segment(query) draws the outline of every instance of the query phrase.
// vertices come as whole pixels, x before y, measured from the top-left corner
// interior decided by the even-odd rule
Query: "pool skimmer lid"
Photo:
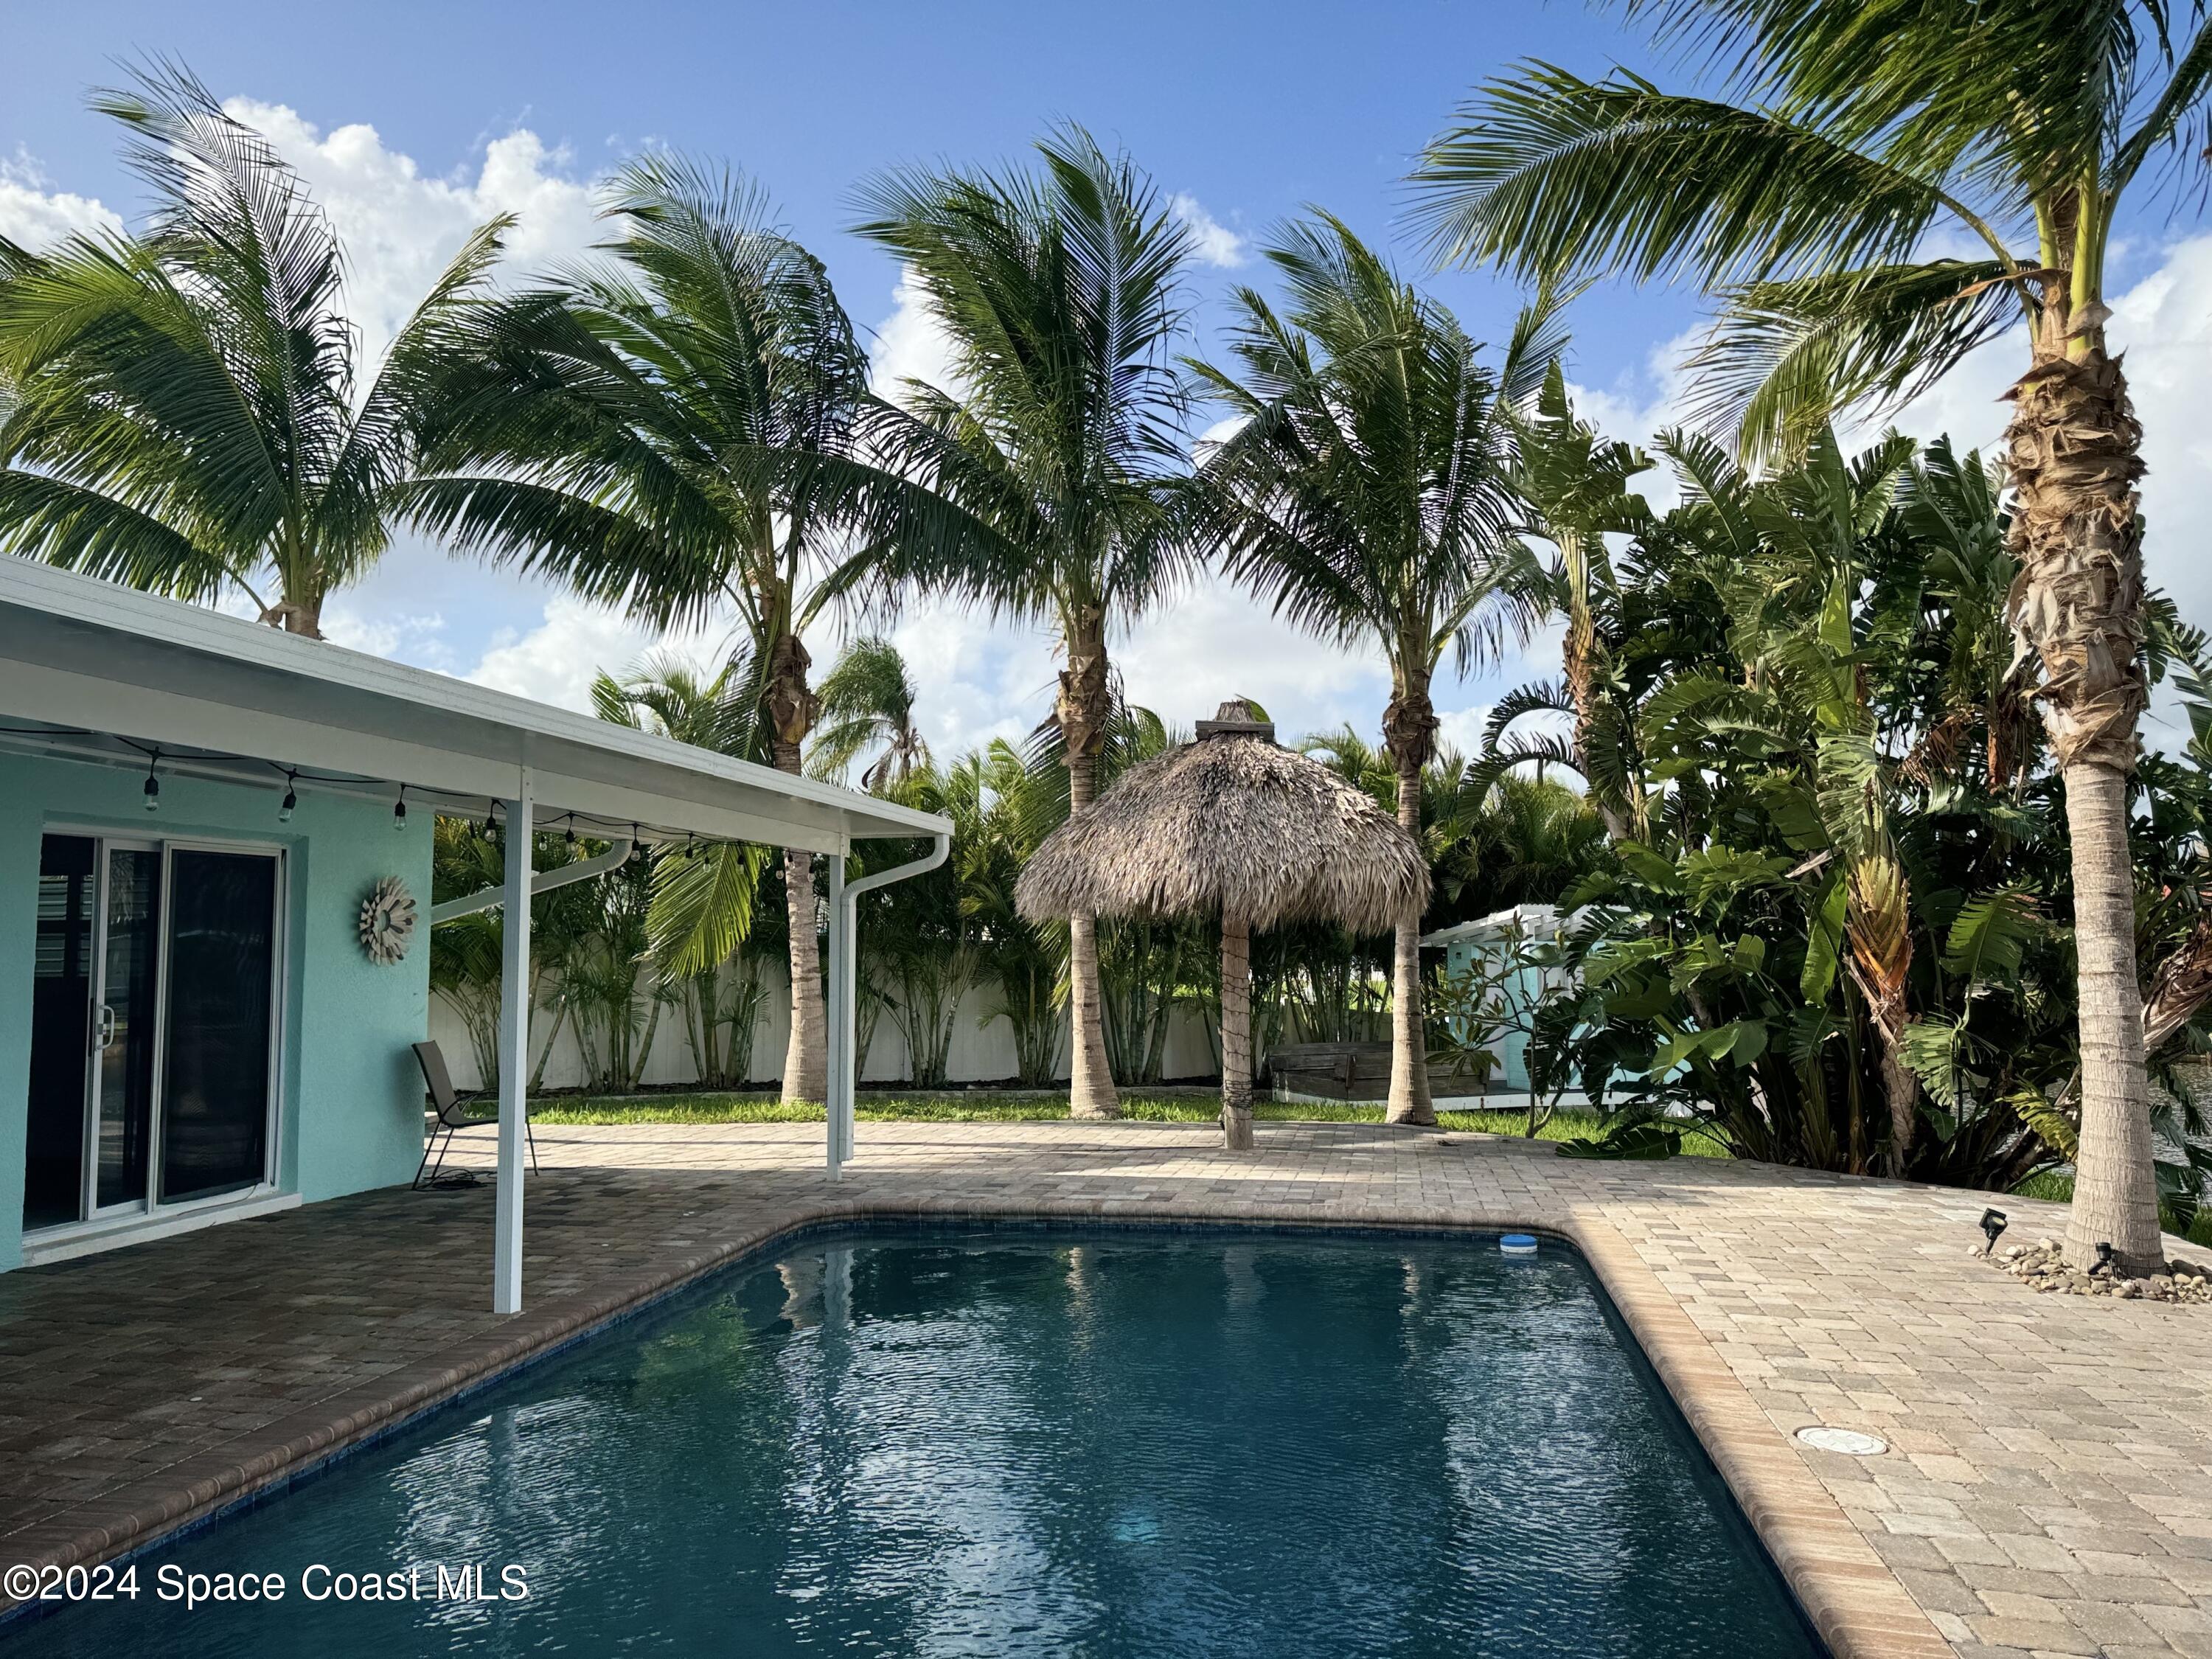
[[[1509,1233],[1500,1237],[1499,1246],[1502,1253],[1511,1255],[1532,1255],[1538,1252],[1538,1241],[1534,1236],[1523,1233]]]
[[[1818,1449],[1857,1456],[1869,1456],[1886,1453],[1889,1449],[1887,1443],[1878,1437],[1856,1431],[1823,1425],[1813,1425],[1797,1430],[1795,1437],[1802,1443]]]

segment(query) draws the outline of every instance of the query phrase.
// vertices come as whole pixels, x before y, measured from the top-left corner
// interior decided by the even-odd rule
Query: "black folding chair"
[[[464,1129],[482,1126],[496,1129],[498,1121],[495,1106],[492,1116],[472,1115],[471,1109],[488,1098],[480,1092],[464,1095],[456,1091],[438,1043],[433,1039],[411,1045],[436,1114],[413,1186],[416,1188],[437,1182],[446,1152],[454,1135]],[[524,1122],[532,1170],[538,1169],[533,1137],[526,1113]]]

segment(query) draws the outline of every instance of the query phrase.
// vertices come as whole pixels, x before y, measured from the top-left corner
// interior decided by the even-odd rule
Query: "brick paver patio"
[[[142,1543],[631,1303],[808,1218],[881,1212],[1012,1213],[1551,1227],[1580,1243],[1835,1651],[1852,1657],[2212,1655],[2212,1310],[2042,1295],[1966,1256],[1984,1196],[1696,1158],[1650,1165],[1576,1163],[1516,1142],[1346,1125],[1261,1125],[1256,1154],[1229,1156],[1202,1125],[866,1125],[842,1183],[821,1174],[819,1126],[539,1128],[545,1173],[530,1187],[526,1313],[504,1322],[489,1315],[490,1191],[370,1194],[0,1279],[0,1561],[90,1559]],[[1890,1442],[1889,1454],[1863,1459],[1807,1450],[1787,1437],[1812,1423],[1865,1430]],[[2008,1200],[2016,1239],[2057,1231],[2057,1207]]]

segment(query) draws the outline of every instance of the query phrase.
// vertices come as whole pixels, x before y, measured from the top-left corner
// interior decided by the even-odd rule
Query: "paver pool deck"
[[[1550,1229],[1581,1247],[1833,1650],[1845,1658],[2212,1656],[2212,1310],[2039,1295],[1966,1255],[1987,1195],[1708,1159],[1601,1164],[1557,1158],[1547,1145],[1364,1125],[1261,1124],[1255,1153],[1225,1154],[1208,1125],[863,1123],[857,1158],[838,1182],[823,1174],[821,1126],[539,1127],[543,1173],[527,1188],[526,1311],[507,1320],[489,1315],[491,1192],[375,1193],[0,1278],[0,1563],[104,1559],[238,1498],[632,1304],[806,1222],[878,1214],[1011,1215]],[[1893,1449],[1869,1459],[1808,1450],[1790,1436],[1814,1423],[1869,1431]],[[2058,1231],[2060,1207],[2007,1199],[2015,1240]]]

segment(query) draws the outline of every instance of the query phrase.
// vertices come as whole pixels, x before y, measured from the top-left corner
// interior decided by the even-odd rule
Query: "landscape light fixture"
[[[155,769],[159,758],[159,750],[155,750],[149,757],[149,771],[143,787],[144,809],[149,812],[157,811],[159,808],[160,785]]]
[[[2116,1273],[2115,1253],[2114,1246],[2109,1242],[2100,1242],[2096,1247],[2098,1256],[2098,1267],[2109,1273]]]
[[[287,787],[282,799],[278,814],[279,823],[288,823],[291,821],[297,806],[296,788],[296,771],[287,771]]]
[[[1992,1207],[1984,1209],[1979,1224],[1987,1241],[1984,1252],[1985,1255],[1990,1255],[1998,1238],[2007,1228],[2008,1218],[2004,1212]]]

